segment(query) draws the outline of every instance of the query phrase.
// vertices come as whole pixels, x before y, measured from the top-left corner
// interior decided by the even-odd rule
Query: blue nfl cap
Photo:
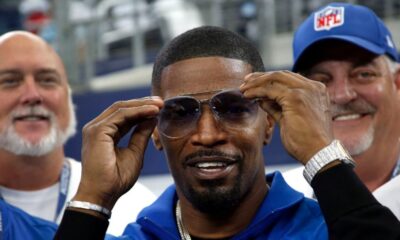
[[[300,60],[305,51],[316,43],[328,39],[336,39],[346,41],[356,45],[378,55],[386,54],[394,60],[399,61],[398,53],[390,32],[381,19],[379,19],[373,11],[363,6],[346,3],[332,3],[312,13],[298,28],[294,35],[293,44],[293,54],[294,60],[293,71],[296,71]]]

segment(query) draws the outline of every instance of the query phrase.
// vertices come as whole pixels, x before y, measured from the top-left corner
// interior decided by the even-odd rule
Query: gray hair
[[[399,63],[395,61],[391,58],[386,55],[384,55],[384,58],[386,62],[388,67],[391,74],[395,74],[398,69],[399,71],[400,65]]]

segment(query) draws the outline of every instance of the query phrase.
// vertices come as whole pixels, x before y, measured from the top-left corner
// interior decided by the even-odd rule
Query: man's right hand
[[[143,163],[143,156],[149,139],[156,124],[156,117],[160,109],[164,105],[162,99],[158,97],[148,97],[134,100],[116,102],[97,117],[86,125],[83,129],[82,162],[83,168],[82,173],[82,177],[79,188],[74,200],[85,201],[100,205],[108,209],[112,209],[116,201],[135,184],[139,176]],[[127,147],[118,147],[117,145],[121,138],[132,129],[134,128]]]
[[[274,71],[276,72],[254,73],[247,75],[240,89],[244,94],[248,98],[258,99],[261,108],[273,117],[275,121],[279,124],[281,140],[288,153],[304,165],[320,150],[330,144],[334,140],[333,135],[330,110],[329,97],[327,93],[326,88],[322,83],[311,80],[300,75],[289,71]]]

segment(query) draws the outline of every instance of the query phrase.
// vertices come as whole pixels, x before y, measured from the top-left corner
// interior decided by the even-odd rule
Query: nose
[[[41,103],[42,103],[43,100],[40,91],[39,87],[33,77],[29,76],[27,76],[24,82],[24,85],[22,94],[21,99],[21,103],[25,105],[37,105]]]
[[[208,106],[202,106],[202,113],[198,121],[197,125],[197,129],[191,137],[191,141],[193,145],[200,146],[210,147],[226,143],[227,138],[227,134],[221,127],[218,121],[214,116],[213,113]]]
[[[354,88],[350,82],[349,83],[349,79],[346,75],[345,77],[341,77],[340,79],[334,79],[328,88],[328,91],[331,102],[335,104],[345,104],[353,100],[357,97],[357,94]]]

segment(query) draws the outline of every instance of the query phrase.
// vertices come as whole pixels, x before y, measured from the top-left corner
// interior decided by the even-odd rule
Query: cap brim
[[[352,36],[336,35],[331,35],[327,36],[321,37],[310,43],[302,52],[295,62],[292,68],[293,71],[296,71],[297,67],[298,64],[301,60],[305,52],[309,49],[315,44],[322,41],[331,39],[342,40],[353,44],[366,50],[375,54],[380,55],[385,53],[385,49],[382,48],[375,44],[360,38]]]

